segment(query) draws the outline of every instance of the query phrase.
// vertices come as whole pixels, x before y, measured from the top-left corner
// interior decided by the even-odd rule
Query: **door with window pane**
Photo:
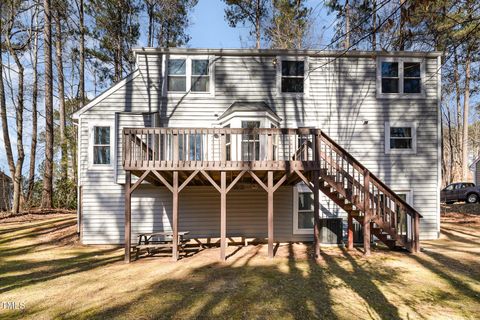
[[[242,161],[259,161],[260,157],[260,139],[259,134],[250,133],[248,134],[242,134],[242,144],[241,146],[242,150]],[[260,128],[260,121],[242,121],[242,128],[251,129]]]

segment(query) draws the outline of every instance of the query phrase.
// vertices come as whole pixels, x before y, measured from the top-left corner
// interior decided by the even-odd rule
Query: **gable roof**
[[[78,119],[81,114],[82,114],[103,100],[122,87],[134,79],[139,75],[140,75],[140,71],[137,69],[109,88],[107,89],[103,92],[95,97],[95,98],[82,108],[78,110],[72,115],[73,119]]]
[[[478,157],[477,157],[469,167],[469,168],[471,171],[475,171],[476,167],[476,165],[480,160],[480,156]]]
[[[270,107],[266,102],[262,101],[234,101],[227,109],[223,114],[218,117],[218,121],[236,112],[266,112],[275,118],[279,122],[282,120]]]
[[[388,57],[425,57],[434,58],[442,56],[442,52],[436,51],[374,51],[352,50],[345,51],[343,50],[307,49],[235,49],[225,48],[219,49],[197,48],[174,48],[176,47],[166,48],[141,47],[132,49],[134,55],[157,54],[180,54],[205,55],[228,56],[280,56],[284,55],[291,56],[333,57],[373,57],[377,56]]]

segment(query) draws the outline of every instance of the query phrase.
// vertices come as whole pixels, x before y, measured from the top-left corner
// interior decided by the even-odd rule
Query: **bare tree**
[[[68,177],[68,154],[66,137],[65,132],[66,119],[65,116],[65,86],[63,62],[63,45],[62,22],[64,18],[66,2],[61,1],[57,1],[54,15],[56,35],[55,39],[56,53],[56,63],[58,82],[59,117],[60,139],[61,157],[61,161],[60,165],[61,169],[61,178],[64,182]]]
[[[35,180],[36,158],[38,127],[38,116],[37,112],[38,102],[38,60],[39,42],[38,44],[39,37],[38,30],[35,30],[34,34],[33,55],[32,61],[33,75],[32,102],[32,126],[30,151],[29,172],[28,187],[26,199],[28,203],[32,196]],[[35,11],[35,28],[38,29],[38,6]]]
[[[51,0],[44,0],[44,42],[45,64],[44,68],[45,78],[45,159],[44,175],[41,208],[52,208],[53,180],[53,156],[54,152],[53,147],[54,132],[53,111],[53,86],[52,53],[52,30],[51,25],[52,21],[51,10]]]

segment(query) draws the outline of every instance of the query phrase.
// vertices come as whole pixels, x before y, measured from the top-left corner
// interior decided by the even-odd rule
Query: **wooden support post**
[[[364,240],[363,238],[364,244],[364,253],[367,257],[371,252],[370,248],[371,240],[371,232],[370,228],[371,222],[370,197],[370,174],[368,170],[365,170],[364,175],[364,215],[363,232]]]
[[[225,171],[221,171],[221,193],[220,191],[221,197],[221,233],[221,252],[220,257],[222,261],[226,261],[226,249],[227,245],[226,240],[226,198],[227,194],[226,187],[226,173]]]
[[[347,250],[353,250],[354,231],[353,217],[352,214],[348,214],[348,237]]]
[[[273,214],[273,196],[274,192],[273,177],[273,171],[268,171],[268,185],[267,183],[268,189],[268,243],[268,256],[272,259],[274,255],[273,251],[274,235]]]
[[[179,260],[178,259],[178,198],[179,194],[178,189],[179,185],[178,178],[178,171],[174,171],[173,174],[173,182],[172,189],[173,187],[172,198],[172,223],[173,235],[172,258],[175,261]]]
[[[125,257],[125,263],[131,263],[131,189],[131,172],[127,170],[125,180],[125,219],[124,224],[125,228],[124,233]]]
[[[319,258],[320,256],[320,207],[319,184],[319,171],[313,171],[313,180],[314,215],[314,255],[315,259]]]
[[[414,246],[413,251],[416,253],[420,252],[420,219],[418,214],[415,214],[414,221]]]

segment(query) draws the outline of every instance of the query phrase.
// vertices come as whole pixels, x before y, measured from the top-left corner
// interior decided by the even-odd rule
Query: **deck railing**
[[[252,129],[230,128],[124,128],[123,133],[123,164],[125,169],[130,170],[140,169],[173,170],[186,170],[200,168],[208,169],[241,170],[247,168],[262,170],[284,170],[289,166],[305,168],[314,166],[314,148],[308,145],[313,139],[317,131],[313,129]]]
[[[402,198],[394,192],[337,143],[318,129],[302,128],[295,129],[233,128],[124,128],[123,133],[123,165],[125,170],[197,170],[289,170],[318,171],[323,181],[338,192],[363,214],[364,219],[370,219],[415,252],[419,247],[419,220],[422,216]]]

